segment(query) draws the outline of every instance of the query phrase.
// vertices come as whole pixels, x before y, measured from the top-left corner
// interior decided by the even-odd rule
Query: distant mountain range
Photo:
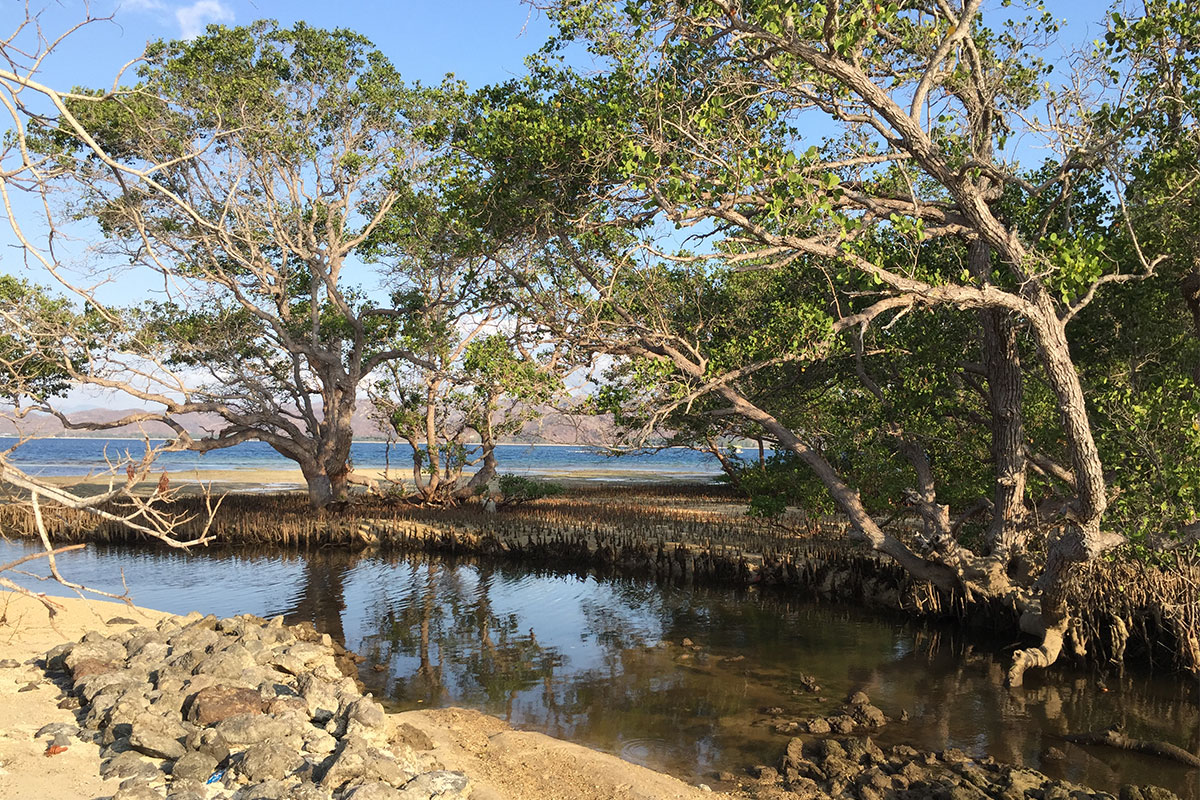
[[[538,443],[604,445],[613,441],[613,425],[610,417],[570,415],[557,412],[547,412],[543,416],[528,423],[517,435],[503,440],[510,443]],[[173,435],[171,429],[161,423],[153,422],[94,431],[66,430],[56,417],[42,414],[33,414],[16,421],[0,414],[0,436],[24,435],[46,437],[117,438],[148,436],[155,438],[166,438]],[[137,413],[139,409],[89,408],[71,412],[69,416],[75,422],[109,423]],[[220,418],[210,414],[189,414],[177,418],[194,437],[218,430],[224,425]],[[355,438],[361,440],[386,440],[386,435],[369,415],[369,408],[357,411],[352,422]]]

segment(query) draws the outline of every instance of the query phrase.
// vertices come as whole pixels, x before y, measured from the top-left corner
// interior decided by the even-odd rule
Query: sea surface
[[[713,456],[682,448],[672,448],[646,453],[613,455],[597,448],[571,445],[507,444],[496,447],[500,473],[551,477],[558,476],[598,481],[633,480],[702,481],[716,477],[721,470]],[[146,442],[140,439],[46,438],[28,441],[13,452],[10,461],[31,474],[45,476],[82,476],[106,471],[109,464],[128,454],[140,458],[145,452]],[[188,471],[295,470],[296,464],[261,442],[249,442],[202,454],[190,452],[166,452],[159,455],[157,466],[170,472],[176,481],[186,481]],[[383,469],[388,466],[402,477],[411,474],[412,460],[410,448],[377,441],[354,442],[351,453],[353,464],[360,469]],[[9,449],[18,440],[0,436],[0,448]],[[150,440],[151,445],[161,445],[163,440]]]

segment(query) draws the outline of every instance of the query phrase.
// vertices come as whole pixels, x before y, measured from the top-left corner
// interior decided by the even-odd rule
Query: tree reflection
[[[339,642],[345,643],[344,615],[346,611],[345,592],[346,578],[355,567],[360,558],[359,554],[347,551],[316,549],[307,552],[301,560],[304,566],[301,588],[290,608],[282,613],[287,623],[311,622],[317,630],[326,633]]]
[[[394,681],[390,694],[404,704],[440,705],[449,700],[479,706],[511,718],[520,692],[554,685],[554,671],[563,661],[557,649],[540,645],[533,627],[527,629],[518,613],[496,614],[490,595],[496,579],[494,568],[444,567],[432,560],[412,564],[408,590],[389,599],[381,610],[375,634],[364,643],[368,658],[386,666]],[[404,660],[416,660],[415,669],[405,669]]]

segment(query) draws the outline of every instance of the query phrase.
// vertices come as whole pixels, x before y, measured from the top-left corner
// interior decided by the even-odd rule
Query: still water
[[[849,692],[862,689],[892,718],[907,710],[911,721],[888,725],[872,736],[882,747],[903,742],[930,749],[957,747],[975,756],[989,755],[1113,792],[1123,783],[1157,783],[1190,800],[1200,800],[1194,772],[1173,762],[1102,748],[1082,748],[1065,743],[1060,736],[1123,722],[1131,736],[1170,741],[1193,752],[1200,751],[1200,714],[1194,682],[1166,675],[1117,676],[1060,669],[1048,677],[1029,675],[1026,688],[1013,692],[1002,686],[1007,650],[953,633],[773,594],[677,588],[591,575],[536,572],[510,565],[322,550],[306,553],[221,550],[186,555],[169,551],[95,546],[60,558],[60,566],[73,580],[119,592],[123,574],[138,604],[180,613],[197,609],[223,616],[242,612],[312,621],[367,658],[361,674],[369,689],[398,709],[462,705],[499,716],[515,726],[577,741],[694,782],[711,782],[714,770],[742,774],[747,765],[777,763],[789,737],[773,732],[769,707],[802,716],[832,714]],[[0,564],[27,552],[32,545],[0,540]],[[799,676],[810,675],[824,688],[816,695],[799,689]],[[1052,745],[1068,753],[1065,761],[1043,760],[1041,754]],[[41,582],[39,588],[52,593],[61,587]]]

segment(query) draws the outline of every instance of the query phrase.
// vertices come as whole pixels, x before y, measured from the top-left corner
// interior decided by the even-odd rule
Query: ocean
[[[497,446],[498,473],[546,477],[557,476],[599,481],[634,480],[702,481],[714,478],[721,472],[713,456],[677,447],[655,452],[613,456],[595,448],[574,445],[508,444]],[[141,439],[45,438],[28,441],[9,456],[14,465],[31,474],[43,476],[82,476],[106,471],[106,458],[115,461],[127,453],[140,458],[146,446]],[[297,465],[262,442],[248,442],[208,453],[170,452],[160,454],[156,468],[170,472],[173,480],[188,480],[187,473],[196,471],[281,470],[295,469]],[[387,460],[387,444],[376,441],[354,442],[351,457],[358,469],[383,469]],[[407,446],[391,445],[390,466],[399,478],[411,475],[411,452]],[[0,448],[7,449],[18,440],[0,436]],[[162,440],[151,440],[151,444],[161,444]]]

